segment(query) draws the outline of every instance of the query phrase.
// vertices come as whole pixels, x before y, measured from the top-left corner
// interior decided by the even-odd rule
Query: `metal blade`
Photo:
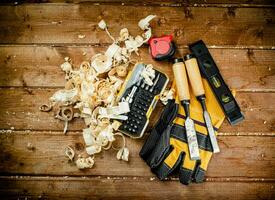
[[[195,129],[193,120],[191,118],[187,117],[185,123],[186,132],[188,145],[189,149],[190,157],[191,160],[199,160],[200,158],[198,143]]]
[[[213,149],[213,153],[217,153],[220,152],[220,151],[217,140],[213,126],[211,120],[209,113],[206,111],[204,111],[203,114],[204,118],[207,128],[210,139]]]

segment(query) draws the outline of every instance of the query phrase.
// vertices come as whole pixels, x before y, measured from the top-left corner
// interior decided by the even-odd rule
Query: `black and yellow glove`
[[[153,150],[156,146],[157,143],[160,139],[164,130],[168,127],[168,125],[172,123],[176,116],[178,112],[178,108],[179,108],[178,104],[176,104],[174,99],[172,100],[168,100],[168,102],[163,111],[159,119],[153,128],[150,135],[149,135],[142,148],[139,154],[147,163],[149,165],[150,165],[151,155],[152,157]]]
[[[168,109],[171,107],[179,107],[177,116],[173,120],[167,121],[168,125],[162,132],[157,142],[154,140],[154,147],[147,148],[147,145],[153,143],[149,140],[154,137],[150,135],[142,149],[151,149],[151,152],[146,152],[146,156],[142,156],[155,174],[162,180],[176,170],[174,169],[179,169],[179,178],[181,183],[188,184],[193,180],[196,182],[202,182],[209,162],[212,156],[213,149],[212,148],[205,123],[203,117],[203,112],[200,104],[191,92],[190,110],[191,118],[194,120],[200,152],[200,156],[201,160],[197,161],[191,160],[190,158],[187,141],[185,127],[184,128],[185,115],[184,110],[177,99],[173,106],[171,105],[173,102],[167,107],[165,113],[169,113]],[[220,127],[225,117],[213,93],[206,80],[202,80],[205,88],[206,104],[209,114],[210,114],[215,131]],[[155,134],[154,130],[151,134]]]

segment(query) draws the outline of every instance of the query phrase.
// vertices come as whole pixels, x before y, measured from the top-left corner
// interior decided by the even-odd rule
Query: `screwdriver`
[[[211,120],[211,118],[207,110],[205,100],[206,100],[205,93],[203,85],[202,80],[197,61],[194,55],[193,54],[189,54],[184,57],[184,58],[188,76],[191,84],[192,90],[194,94],[202,105],[203,113],[204,120],[206,124],[207,130],[209,135],[213,150],[213,153],[217,153],[220,152],[213,126]]]
[[[186,115],[185,126],[187,138],[187,141],[191,160],[199,160],[200,158],[197,137],[194,125],[194,121],[190,118],[190,111],[189,107],[190,103],[190,97],[188,83],[186,71],[184,63],[182,58],[177,58],[172,62],[174,63],[172,68],[173,68],[174,77],[176,81],[176,85],[179,99],[184,109]]]

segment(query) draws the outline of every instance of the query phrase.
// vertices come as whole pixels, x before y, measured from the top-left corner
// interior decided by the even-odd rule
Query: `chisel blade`
[[[211,120],[209,113],[206,111],[204,111],[203,114],[204,118],[207,128],[211,143],[213,149],[213,153],[219,153],[220,151],[217,140],[213,126]]]
[[[193,160],[198,160],[200,159],[199,148],[196,133],[193,120],[191,118],[187,117],[185,123],[186,132],[188,145],[190,155],[190,159]]]

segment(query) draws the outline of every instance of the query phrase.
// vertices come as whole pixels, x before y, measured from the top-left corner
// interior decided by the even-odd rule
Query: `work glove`
[[[152,156],[153,150],[156,146],[157,142],[159,142],[160,138],[162,135],[163,131],[167,129],[168,125],[170,125],[175,118],[178,112],[179,105],[175,103],[175,99],[170,99],[164,109],[159,119],[152,129],[151,133],[148,137],[143,146],[139,154],[147,163],[149,165],[150,165],[151,157],[149,156]]]
[[[177,96],[175,102],[171,102],[165,109],[162,115],[168,115],[166,128],[153,130],[151,134],[146,141],[140,153],[141,156],[151,168],[152,172],[156,174],[158,178],[162,180],[169,176],[173,172],[177,171],[179,174],[179,179],[181,183],[188,185],[192,180],[196,182],[203,182],[208,165],[213,153],[213,151],[205,123],[203,117],[203,113],[201,105],[197,100],[195,96],[190,92],[191,97],[190,102],[190,114],[192,119],[194,120],[201,160],[197,161],[190,159],[189,151],[187,141],[186,133],[184,125],[185,118],[185,113],[183,108],[179,103]],[[225,117],[213,93],[206,80],[203,79],[203,84],[205,89],[206,103],[207,109],[211,117],[213,126],[216,132],[221,125]],[[171,114],[173,110],[172,109],[169,115],[169,109],[178,107],[178,109],[174,109],[178,111],[176,116]],[[170,117],[175,116],[174,119]],[[145,148],[148,151],[144,151]]]

